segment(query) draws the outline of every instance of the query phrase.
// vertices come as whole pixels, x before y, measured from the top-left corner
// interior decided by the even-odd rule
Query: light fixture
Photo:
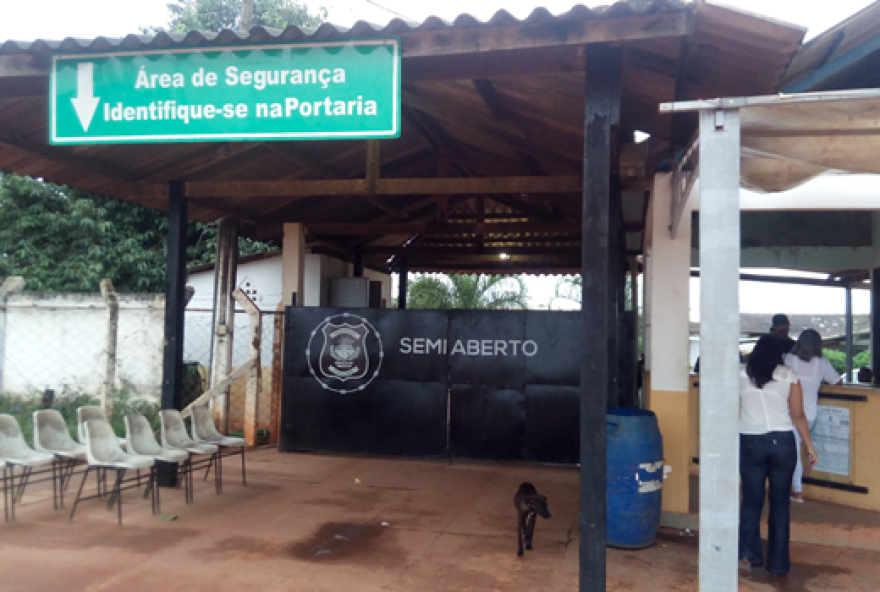
[[[502,253],[499,254],[500,259],[505,260],[509,259],[510,257],[510,255],[502,252]]]

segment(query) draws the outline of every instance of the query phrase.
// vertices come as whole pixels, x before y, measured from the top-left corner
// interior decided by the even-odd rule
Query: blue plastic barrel
[[[643,548],[652,544],[657,535],[661,514],[664,467],[663,444],[656,416],[653,412],[639,409],[612,407],[607,409],[606,424],[607,433],[606,472],[606,541],[609,546],[625,548]]]

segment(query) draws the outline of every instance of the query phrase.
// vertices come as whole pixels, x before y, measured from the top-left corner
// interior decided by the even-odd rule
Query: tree
[[[241,29],[242,0],[175,0],[167,5],[171,18],[168,28],[169,32],[183,33],[196,30],[217,32],[223,29]],[[306,27],[318,27],[326,17],[327,11],[323,8],[319,8],[313,13],[305,6],[293,0],[254,0],[254,5],[251,26],[283,29],[290,25]],[[151,32],[159,32],[165,29],[155,26]]]
[[[557,283],[556,290],[556,296],[553,300],[560,299],[568,300],[580,304],[582,300],[582,275],[576,275],[569,278],[564,278]],[[624,293],[625,308],[632,309],[631,276],[627,275],[625,282]]]
[[[434,276],[422,275],[408,285],[408,308],[418,309],[527,309],[527,292],[521,276],[479,275],[443,275]]]
[[[3,174],[0,178],[0,276],[22,275],[30,289],[40,291],[97,291],[101,279],[109,278],[119,292],[163,292],[165,288],[165,260],[168,225],[165,213],[144,207],[15,175]],[[214,261],[217,231],[213,226],[189,222],[187,229],[187,262],[193,264]],[[244,239],[239,244],[242,256],[271,249],[272,245]]]
[[[823,349],[822,352],[823,357],[827,358],[836,371],[840,374],[846,373],[846,354],[842,351],[831,349]],[[871,358],[869,349],[856,353],[853,357],[853,369],[858,370],[859,368],[871,366]]]

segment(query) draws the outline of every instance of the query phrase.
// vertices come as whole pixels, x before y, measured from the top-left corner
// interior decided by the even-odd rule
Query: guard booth
[[[555,16],[539,8],[523,21],[501,11],[486,24],[460,16],[453,24],[434,18],[417,25],[397,20],[378,30],[364,22],[347,31],[326,23],[316,30],[254,30],[0,43],[0,170],[33,176],[169,212],[163,407],[179,407],[185,298],[185,221],[221,222],[214,349],[221,369],[235,284],[235,245],[239,234],[283,245],[285,303],[301,305],[308,278],[326,278],[335,260],[349,263],[356,277],[372,271],[399,273],[404,285],[409,272],[582,274],[584,310],[577,316],[515,316],[484,333],[468,325],[467,316],[437,314],[426,325],[432,334],[415,334],[411,315],[429,313],[370,311],[354,326],[380,328],[385,356],[375,381],[357,393],[335,393],[364,407],[368,389],[375,389],[361,432],[350,430],[351,415],[331,405],[308,365],[325,359],[320,354],[294,357],[284,370],[292,384],[309,380],[309,396],[288,404],[298,413],[313,404],[315,415],[325,417],[315,428],[292,422],[290,436],[342,449],[351,444],[338,436],[353,433],[357,443],[375,451],[413,453],[413,435],[402,428],[419,413],[423,453],[441,448],[442,389],[462,394],[462,407],[446,409],[462,421],[447,441],[464,455],[484,456],[476,437],[490,432],[486,418],[501,407],[521,435],[512,443],[499,439],[504,455],[537,461],[548,451],[542,436],[567,416],[560,430],[572,438],[576,423],[581,467],[581,590],[605,590],[605,406],[631,402],[630,373],[621,371],[620,351],[636,356],[633,331],[626,332],[622,287],[625,274],[664,272],[638,259],[644,255],[654,171],[666,169],[697,130],[697,119],[686,114],[667,116],[657,111],[659,103],[707,97],[772,93],[801,42],[803,29],[704,2],[621,2],[594,10],[583,7]],[[670,504],[687,502],[687,436],[680,448],[674,434],[682,400],[658,372],[652,405],[670,447]],[[456,341],[536,342],[535,356],[505,356],[510,377],[485,376],[481,366],[448,361],[448,374],[430,369],[443,355],[451,356]],[[288,347],[308,347],[330,313],[296,309],[288,319]],[[446,340],[446,354],[414,354],[417,339]],[[413,358],[426,373],[418,382],[406,374]],[[551,360],[536,364],[541,352],[553,352],[561,366],[550,372]],[[306,269],[306,254],[323,256],[319,271]],[[357,343],[332,343],[347,358]],[[215,417],[224,415],[222,394],[215,399]]]

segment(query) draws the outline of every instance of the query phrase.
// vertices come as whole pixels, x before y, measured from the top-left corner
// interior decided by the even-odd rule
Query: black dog
[[[518,516],[518,556],[523,556],[523,539],[525,539],[525,546],[526,550],[532,550],[532,542],[537,514],[546,519],[552,517],[548,510],[546,497],[538,494],[536,488],[530,483],[524,481],[520,486],[514,498],[514,502]]]

